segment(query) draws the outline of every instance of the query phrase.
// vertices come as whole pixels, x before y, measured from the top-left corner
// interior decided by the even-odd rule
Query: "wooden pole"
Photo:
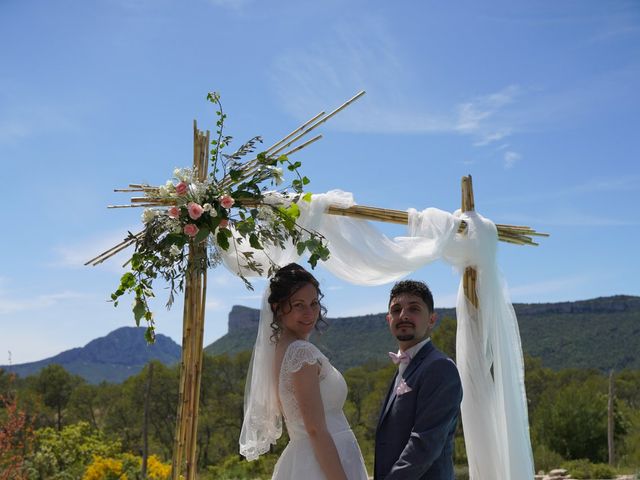
[[[466,297],[474,307],[478,308],[479,304],[477,294],[477,274],[476,270],[468,266],[465,270],[463,278],[463,286]],[[475,208],[471,174],[468,176],[462,177],[461,183],[462,197],[462,211],[465,212],[474,211]]]
[[[195,480],[197,472],[197,431],[203,356],[203,339],[206,293],[207,257],[206,240],[197,244],[190,242],[188,264],[185,282],[185,294],[183,316],[183,328],[182,353],[178,403],[172,463],[172,480]],[[194,171],[199,181],[204,181],[207,176],[208,163],[209,131],[205,134],[197,129],[197,124],[194,120]]]

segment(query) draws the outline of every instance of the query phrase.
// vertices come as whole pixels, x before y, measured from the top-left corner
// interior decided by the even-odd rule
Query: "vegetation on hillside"
[[[51,479],[82,478],[112,478],[138,478],[143,450],[143,412],[149,367],[121,384],[92,385],[56,366],[50,366],[37,375],[23,379],[13,379],[5,372],[0,371],[0,394],[4,400],[0,405],[0,452],[0,465],[10,465],[21,474],[0,478]],[[526,378],[530,421],[536,468],[546,470],[565,464],[578,475],[593,471],[605,473],[607,466],[595,466],[607,462],[607,377],[597,370],[581,369],[550,370],[538,358],[526,357]],[[238,439],[242,422],[244,382],[250,354],[246,352],[233,356],[205,357],[202,386],[198,443],[198,465],[202,479],[268,478],[278,455],[287,443],[286,433],[272,452],[256,462],[247,462],[238,456]],[[350,389],[345,409],[371,471],[375,430],[379,409],[395,367],[388,362],[373,361],[343,372]],[[178,369],[155,362],[149,399],[149,454],[155,455],[149,462],[149,478],[164,479],[170,462],[178,392]],[[615,431],[616,435],[616,468],[629,472],[640,469],[640,370],[625,370],[616,373]],[[455,320],[445,319],[434,336],[434,342],[450,355],[455,356]],[[455,461],[464,466],[466,459],[461,425],[457,433]]]

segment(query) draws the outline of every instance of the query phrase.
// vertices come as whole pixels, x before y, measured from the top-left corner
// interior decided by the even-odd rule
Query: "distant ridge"
[[[640,369],[640,297],[620,295],[570,302],[527,304],[513,304],[518,320],[524,353],[541,358],[544,366],[555,369],[570,368],[592,368],[604,371],[612,369]],[[386,326],[385,313],[327,319],[331,326],[323,336],[315,336],[314,342],[330,357],[335,366],[342,370],[371,361],[386,361],[386,352],[396,348]],[[205,352],[212,355],[227,353],[232,354],[253,348],[259,317],[259,310],[241,306],[234,306],[229,314],[229,333],[206,347]],[[455,309],[437,309],[440,318],[455,318]]]
[[[181,353],[181,347],[170,338],[161,334],[157,334],[155,344],[149,346],[144,337],[145,328],[131,327],[121,327],[104,336],[93,340],[83,347],[70,349],[59,354],[39,361],[8,366],[0,366],[4,370],[15,373],[21,377],[37,374],[44,367],[51,364],[59,364],[68,371],[82,377],[90,383],[99,383],[103,381],[118,383],[139,372],[150,360],[156,360],[169,365],[179,361]]]
[[[525,304],[514,304],[518,318],[524,353],[543,359],[543,365],[554,369],[571,368],[591,368],[603,371],[640,368],[640,297],[620,295],[572,302]],[[122,327],[79,348],[75,348],[36,362],[0,367],[23,377],[38,373],[43,367],[55,363],[93,383],[105,381],[118,383],[137,373],[152,359],[170,365],[180,361],[181,347],[168,337],[158,333],[155,345],[148,345],[144,338],[144,328]],[[387,362],[386,352],[395,350],[396,346],[387,329],[384,313],[328,319],[329,327],[323,335],[315,335],[313,340],[332,361],[341,371],[370,362]],[[205,352],[210,355],[233,354],[252,349],[257,331],[259,310],[247,307],[234,305],[228,316],[229,333],[206,347]],[[437,309],[440,319],[455,319],[455,309]]]

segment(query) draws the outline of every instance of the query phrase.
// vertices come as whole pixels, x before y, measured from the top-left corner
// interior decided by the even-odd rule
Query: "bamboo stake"
[[[476,309],[479,305],[477,293],[477,273],[475,269],[468,266],[465,270],[463,278],[463,287],[466,297]],[[475,210],[472,182],[471,175],[462,177],[461,185],[462,189],[462,211],[467,212]]]
[[[309,125],[325,114],[326,112],[322,111],[300,126],[286,136],[282,139],[277,142],[267,149],[265,152],[267,154],[275,149],[281,145],[292,137],[299,132],[303,130]]]
[[[140,232],[134,235],[136,239],[126,239],[122,241],[122,242],[102,253],[86,262],[84,265],[90,265],[95,266],[105,261],[105,260],[118,253],[132,244],[144,234],[144,232]]]
[[[272,156],[277,154],[294,143],[299,139],[306,135],[325,122],[334,116],[338,113],[346,108],[365,94],[365,91],[360,91],[360,92],[327,115],[317,121],[311,125],[303,131],[297,135],[291,140],[285,144],[281,146],[272,152]]]
[[[319,135],[298,146],[284,153],[283,155],[288,156],[289,156],[301,150],[311,144],[319,140],[324,137],[321,135]]]

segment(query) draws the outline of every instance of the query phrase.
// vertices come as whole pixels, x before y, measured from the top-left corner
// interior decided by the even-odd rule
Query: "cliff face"
[[[255,329],[258,325],[260,312],[256,309],[243,306],[234,305],[228,315],[228,333],[233,334],[246,329]]]

